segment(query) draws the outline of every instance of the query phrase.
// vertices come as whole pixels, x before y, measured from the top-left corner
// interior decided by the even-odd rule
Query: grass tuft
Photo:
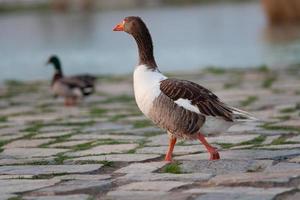
[[[7,116],[0,116],[0,122],[3,122],[1,123],[6,122],[8,121],[8,120]]]
[[[284,113],[291,113],[296,111],[296,108],[294,107],[287,107],[289,108],[284,108],[279,111],[279,112]]]
[[[182,173],[180,166],[180,163],[178,162],[174,162],[176,163],[171,163],[167,165],[164,167],[163,167],[162,171],[165,173],[180,174]]]
[[[280,130],[285,131],[295,131],[299,133],[300,133],[300,128],[296,127],[288,126],[279,126],[273,125],[269,123],[267,123],[262,125],[261,126],[261,127],[267,130],[272,130],[276,131]]]
[[[94,107],[95,108],[91,108],[90,113],[92,117],[102,117],[109,111],[107,110],[102,108]]]
[[[63,164],[65,160],[71,158],[68,156],[64,155],[64,153],[59,153],[55,156],[57,157],[54,159],[55,164],[59,165]]]
[[[204,69],[204,73],[205,72],[217,75],[221,75],[227,72],[226,71],[226,70],[222,68],[211,66],[213,67],[208,67]]]
[[[141,128],[148,127],[153,125],[151,121],[149,120],[138,120],[140,121],[136,121],[133,123],[133,127],[136,128]]]
[[[270,71],[270,70],[267,65],[262,65],[260,66],[256,69],[260,72],[266,73]]]
[[[133,102],[134,100],[135,99],[131,96],[127,95],[124,94],[124,95],[115,96],[109,97],[103,101],[101,102],[104,103],[113,103],[118,102],[116,103],[123,102]]]
[[[264,88],[270,88],[277,79],[277,75],[268,75],[270,76],[266,77],[267,78],[263,81],[261,86]]]
[[[258,98],[257,96],[248,96],[247,99],[244,100],[240,102],[240,105],[246,107],[244,106],[249,106],[250,105],[259,99]]]
[[[261,135],[251,140],[239,143],[239,145],[259,145],[263,142],[265,141],[266,137],[266,136]]]

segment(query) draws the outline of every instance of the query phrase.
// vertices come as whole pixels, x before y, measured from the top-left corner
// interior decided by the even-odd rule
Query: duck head
[[[52,64],[57,72],[62,73],[61,64],[59,59],[56,55],[52,55],[48,60],[46,64],[47,65]]]
[[[149,31],[146,25],[140,17],[136,16],[130,16],[125,18],[124,17],[123,21],[116,25],[113,31],[123,31],[133,36],[137,44],[139,53],[139,65],[145,65],[149,68],[152,69],[156,69],[157,67],[154,57],[153,52],[153,45],[151,36]]]

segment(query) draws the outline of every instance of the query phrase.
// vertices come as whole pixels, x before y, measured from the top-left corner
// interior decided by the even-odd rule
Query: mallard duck
[[[87,74],[77,75],[65,77],[62,70],[61,64],[58,57],[54,55],[49,58],[47,64],[51,64],[54,66],[55,72],[52,79],[51,85],[51,89],[52,91],[55,96],[60,96],[65,98],[65,103],[64,101],[65,106],[72,106],[77,104],[77,100],[85,96],[87,96],[93,93],[95,89],[95,85],[96,77]]]
[[[153,53],[153,48],[152,39],[147,27],[140,17],[131,16],[125,18],[121,23],[117,24],[113,31],[123,31],[133,36],[137,44],[139,57],[139,62],[134,71],[133,78],[135,100],[139,108],[145,116],[152,120],[159,127],[166,130],[169,136],[169,147],[165,157],[166,161],[172,161],[172,153],[177,139],[188,139],[193,140],[198,139],[206,148],[210,155],[210,160],[214,160],[221,159],[217,149],[210,145],[207,141],[205,137],[211,134],[216,134],[223,133],[232,126],[243,121],[256,120],[249,113],[230,106],[224,103],[214,94],[209,90],[202,86],[193,82],[186,80],[181,80],[167,77],[160,72],[156,63]]]

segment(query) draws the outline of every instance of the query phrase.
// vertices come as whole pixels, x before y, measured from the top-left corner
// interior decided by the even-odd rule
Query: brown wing
[[[79,79],[78,79],[71,77],[64,77],[60,79],[61,82],[66,85],[70,88],[83,88],[85,85],[85,83]]]
[[[220,101],[218,97],[209,90],[195,83],[188,81],[184,80],[170,79],[165,80],[161,81],[160,88],[163,93],[174,101],[181,99],[186,99],[191,101],[192,105],[197,106],[202,114],[209,116],[217,116],[221,117],[227,121],[233,121],[233,114],[231,109],[222,102]]]

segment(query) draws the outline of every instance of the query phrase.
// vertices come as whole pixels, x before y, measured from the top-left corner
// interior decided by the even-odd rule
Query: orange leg
[[[177,140],[176,138],[170,137],[169,141],[169,145],[168,150],[165,157],[165,161],[169,161],[168,162],[172,161],[172,155],[174,148],[175,145]]]
[[[64,102],[65,107],[66,106],[70,106],[70,101],[68,97],[65,97]]]
[[[71,100],[71,106],[75,106],[77,103],[77,98],[76,97],[72,97]]]
[[[198,138],[200,141],[206,148],[210,155],[210,160],[216,160],[220,159],[219,153],[218,153],[217,149],[209,144],[205,138],[204,135],[203,136],[200,132],[198,135]]]

